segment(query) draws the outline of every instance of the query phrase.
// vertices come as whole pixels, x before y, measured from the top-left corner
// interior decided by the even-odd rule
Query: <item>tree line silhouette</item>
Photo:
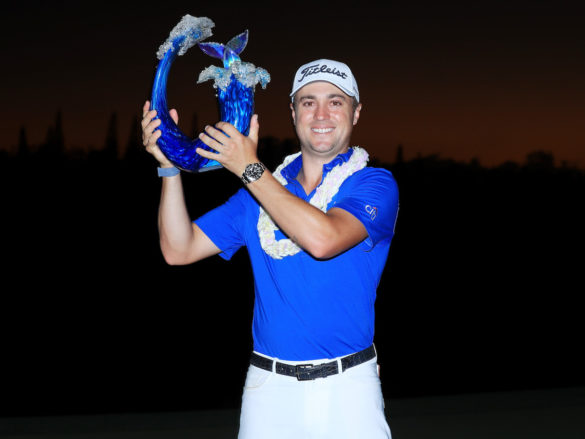
[[[1,370],[7,378],[0,415],[191,409],[238,406],[251,345],[253,281],[245,249],[237,253],[230,263],[215,257],[187,267],[166,266],[158,249],[157,214],[160,185],[154,160],[142,149],[138,116],[134,119],[127,142],[120,148],[116,115],[112,114],[102,149],[85,152],[66,150],[60,112],[42,145],[30,146],[23,127],[16,150],[0,153],[4,206],[2,220],[3,328],[4,361]],[[373,159],[371,164],[391,170],[400,188],[400,211],[386,269],[378,290],[376,333],[385,397],[394,397],[576,385],[584,385],[579,353],[580,315],[576,306],[583,264],[585,172],[565,164],[556,167],[552,153],[536,150],[521,164],[509,162],[493,168],[431,156],[404,160],[404,146],[398,145],[392,164]],[[239,180],[223,169],[199,174],[182,175],[189,211],[194,218],[224,201],[241,186]],[[294,139],[261,138],[258,155],[271,170],[287,155],[298,150]],[[222,382],[221,391],[207,383]]]

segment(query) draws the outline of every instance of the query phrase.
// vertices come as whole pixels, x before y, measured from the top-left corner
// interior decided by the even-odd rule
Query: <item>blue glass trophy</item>
[[[191,139],[183,133],[171,118],[168,110],[166,92],[168,76],[172,64],[176,57],[184,54],[196,43],[205,54],[223,60],[223,67],[209,66],[200,73],[198,83],[213,79],[219,103],[221,121],[232,123],[242,134],[248,134],[251,119],[254,109],[254,88],[259,82],[264,89],[270,80],[270,76],[267,71],[250,63],[242,62],[239,56],[246,46],[248,39],[247,31],[233,38],[226,44],[200,42],[212,35],[211,29],[215,24],[208,18],[185,15],[173,29],[168,38],[160,47],[157,53],[159,61],[152,90],[151,109],[157,110],[157,117],[161,119],[160,129],[162,133],[157,142],[164,155],[179,169],[190,172],[200,172],[222,167],[217,161],[204,158],[195,152],[197,148],[214,151],[198,139]]]

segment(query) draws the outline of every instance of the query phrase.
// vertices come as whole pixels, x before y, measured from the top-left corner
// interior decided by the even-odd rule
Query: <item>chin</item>
[[[337,149],[335,145],[311,145],[313,144],[309,145],[308,149],[313,152],[320,155],[336,155],[339,153],[339,149],[338,147]]]

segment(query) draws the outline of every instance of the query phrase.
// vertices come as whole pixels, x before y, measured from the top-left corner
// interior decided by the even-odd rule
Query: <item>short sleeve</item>
[[[241,246],[245,245],[244,233],[245,197],[248,196],[246,189],[241,189],[228,199],[225,203],[210,211],[193,221],[211,240],[221,251],[220,256],[228,261]]]
[[[346,210],[362,222],[368,233],[368,237],[364,242],[369,250],[384,240],[392,240],[399,206],[399,197],[397,183],[390,172],[381,168],[365,168],[353,175],[342,185],[331,206]]]

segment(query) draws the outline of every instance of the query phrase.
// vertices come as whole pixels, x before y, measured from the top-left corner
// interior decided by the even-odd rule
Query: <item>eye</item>
[[[334,106],[342,106],[343,104],[344,103],[340,100],[333,100],[332,102],[331,100],[331,105]]]
[[[313,105],[313,101],[305,100],[302,102],[302,106],[307,107],[309,107]]]

